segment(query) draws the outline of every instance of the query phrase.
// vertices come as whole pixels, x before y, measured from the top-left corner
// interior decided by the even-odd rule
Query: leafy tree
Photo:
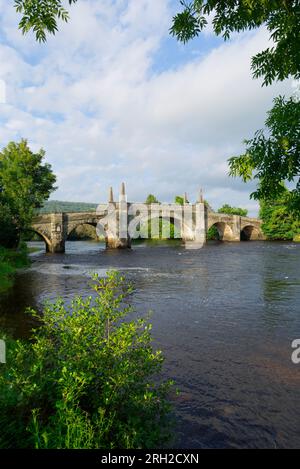
[[[290,240],[300,233],[300,220],[294,217],[291,213],[288,206],[289,198],[289,192],[285,189],[282,194],[276,200],[270,201],[261,201],[260,217],[263,221],[262,230],[268,239],[277,240]]]
[[[183,205],[184,205],[184,197],[180,196],[176,196],[174,200],[176,204]]]
[[[118,272],[109,272],[106,279],[95,278],[94,292],[97,297],[75,298],[69,306],[60,301],[46,307],[42,315],[32,312],[39,322],[39,328],[34,331],[32,341],[18,341],[7,348],[7,365],[2,365],[0,377],[0,448],[20,447],[27,448],[72,449],[151,448],[166,444],[170,434],[170,427],[168,394],[171,382],[162,382],[158,377],[164,360],[160,351],[154,351],[151,344],[151,326],[146,319],[137,318],[128,302],[132,289]]]
[[[25,139],[19,143],[11,142],[4,148],[0,154],[0,203],[1,211],[5,213],[4,223],[8,225],[6,230],[15,231],[14,239],[6,234],[4,236],[4,241],[7,240],[5,244],[17,244],[22,230],[29,226],[36,209],[40,207],[54,189],[54,185],[56,178],[53,173],[49,164],[43,164],[43,159],[45,155],[44,149],[34,154],[30,149]]]
[[[208,23],[208,15],[212,15],[214,32],[218,35],[222,35],[225,40],[229,39],[232,33],[257,28],[265,24],[270,32],[270,37],[274,45],[259,53],[252,58],[252,69],[254,78],[263,77],[263,85],[268,85],[277,80],[283,80],[289,77],[300,78],[300,4],[298,0],[195,0],[190,2],[180,1],[185,9],[173,18],[171,33],[184,42],[198,36]],[[280,195],[282,188],[282,181],[294,182],[296,186],[291,195],[292,206],[299,212],[299,196],[300,190],[299,175],[299,102],[293,99],[286,100],[282,97],[277,97],[273,108],[269,113],[266,125],[270,135],[265,135],[263,131],[258,131],[253,139],[246,141],[247,148],[244,155],[229,159],[230,174],[234,176],[241,176],[245,182],[253,177],[259,180],[258,190],[252,194],[252,198],[275,198]]]
[[[252,58],[252,69],[254,78],[263,77],[263,85],[269,85],[275,80],[283,80],[290,76],[300,79],[300,50],[299,46],[300,36],[300,7],[299,0],[196,0],[190,1],[180,0],[183,10],[173,18],[173,23],[170,30],[172,35],[176,36],[181,41],[186,42],[199,35],[208,24],[208,16],[212,15],[213,28],[216,35],[222,35],[224,39],[228,40],[233,32],[239,32],[257,28],[265,24],[270,34],[270,38],[275,45],[259,53]]]
[[[156,197],[152,194],[149,194],[147,197],[146,201],[145,203],[150,205],[151,204],[160,203]]]
[[[241,208],[236,207],[232,207],[228,204],[224,204],[221,208],[218,209],[218,213],[220,213],[232,215],[237,215],[246,217],[248,214],[248,210]]]
[[[16,11],[22,15],[22,17],[19,23],[19,28],[22,30],[23,34],[27,33],[32,30],[35,34],[37,42],[46,42],[46,33],[55,34],[58,29],[57,23],[58,19],[67,22],[69,18],[68,11],[63,6],[63,0],[15,0],[15,5]],[[76,3],[77,0],[68,0],[68,4]]]
[[[246,182],[252,179],[258,179],[259,182],[257,190],[250,195],[255,199],[275,199],[284,193],[287,198],[286,189],[281,181],[287,181],[294,187],[289,196],[289,206],[299,213],[300,211],[300,102],[292,98],[288,99],[280,97],[274,99],[274,106],[269,113],[265,124],[267,129],[257,131],[255,135],[252,139],[246,141],[246,153],[240,156],[229,158],[230,174],[233,176],[240,176]]]

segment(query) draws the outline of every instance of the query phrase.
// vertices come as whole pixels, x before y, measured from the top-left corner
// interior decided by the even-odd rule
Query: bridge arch
[[[73,232],[74,233],[77,228],[87,226],[91,226],[95,228],[95,232],[96,234],[96,230],[97,224],[96,223],[92,223],[83,221],[84,222],[78,222],[80,223],[73,224],[69,226],[68,227],[66,234],[66,241],[69,240],[69,239]]]
[[[220,242],[221,241],[231,241],[233,238],[233,232],[231,227],[230,226],[230,225],[223,221],[219,221],[212,223],[208,226],[208,230],[212,228],[212,227],[216,227],[216,228],[218,232]]]
[[[109,240],[109,239],[113,237],[114,237],[114,233],[111,232],[108,228],[104,219],[101,219],[97,221],[93,220],[94,221],[82,221],[69,225],[66,234],[66,240],[68,240],[70,236],[78,227],[85,226],[91,226],[95,228],[95,233],[98,239],[102,237],[107,245]]]
[[[69,224],[67,229],[66,232],[66,240],[67,240],[71,233],[79,227],[81,226],[85,226],[86,225],[95,227],[96,230],[97,224],[96,222],[80,221],[80,222]]]
[[[158,221],[159,238],[163,240],[163,235],[167,230],[167,224],[170,223],[169,229],[170,233],[170,237],[165,239],[184,239],[183,228],[183,222],[180,216],[173,215],[169,216],[162,214],[155,213],[153,214],[151,213],[145,216],[138,216],[133,219],[129,224],[129,234],[133,234],[137,231],[144,233],[144,230],[146,235],[145,240],[151,236],[151,227],[148,227],[150,223]],[[166,223],[165,229],[163,224],[164,220]],[[143,240],[143,235],[139,237]],[[171,228],[173,224],[174,229]]]
[[[261,231],[255,226],[250,224],[245,226],[241,229],[241,241],[244,241],[257,240],[261,239]]]
[[[46,252],[49,252],[51,244],[50,238],[49,238],[48,234],[46,234],[41,230],[37,228],[31,227],[27,229],[26,232],[30,232],[35,233],[45,242]]]

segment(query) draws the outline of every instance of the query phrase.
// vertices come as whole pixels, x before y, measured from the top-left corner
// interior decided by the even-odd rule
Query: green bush
[[[0,246],[2,246],[9,249],[14,248],[18,245],[19,237],[19,231],[16,226],[13,220],[13,216],[8,205],[3,203],[0,198]],[[0,193],[1,191],[1,185],[0,187]]]
[[[218,213],[221,213],[231,215],[236,215],[240,216],[247,217],[248,213],[248,211],[249,210],[238,207],[233,207],[228,204],[224,204],[221,208],[218,209]]]
[[[5,290],[10,287],[13,283],[13,275],[18,267],[19,268],[24,267],[30,264],[28,257],[28,253],[26,245],[22,245],[17,250],[11,249],[7,249],[1,246],[0,247],[0,292]]]
[[[220,240],[220,236],[217,227],[214,225],[208,230],[207,235],[207,240]]]
[[[31,343],[18,341],[7,351],[7,361],[0,379],[0,408],[1,422],[0,447],[51,448],[150,448],[160,446],[167,442],[170,435],[170,406],[167,397],[172,382],[160,382],[159,375],[163,361],[162,352],[153,350],[151,343],[151,326],[147,320],[128,316],[134,311],[128,302],[132,289],[118,272],[110,272],[105,280],[95,277],[94,289],[97,294],[84,299],[77,296],[68,307],[62,300],[47,305],[41,317],[31,310],[31,314],[42,323],[34,332]]]
[[[300,223],[299,212],[297,217],[295,213],[290,211],[289,202],[290,193],[285,188],[283,194],[274,201],[260,201],[260,218],[263,220],[262,229],[267,238],[271,240],[292,240],[300,232]]]
[[[13,280],[12,278],[15,271],[15,270],[8,262],[1,260],[1,254],[0,256],[0,292],[1,292],[7,289],[13,284]]]

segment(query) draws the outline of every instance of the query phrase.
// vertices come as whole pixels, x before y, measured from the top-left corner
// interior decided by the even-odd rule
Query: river
[[[44,301],[59,296],[68,299],[77,294],[88,295],[91,271],[101,274],[112,268],[122,271],[135,284],[136,290],[133,296],[133,304],[141,315],[152,309],[154,345],[162,349],[166,358],[164,369],[165,377],[174,379],[181,392],[175,403],[177,440],[175,446],[181,448],[251,448],[260,447],[273,448],[300,447],[300,366],[291,363],[292,341],[300,338],[300,244],[278,242],[210,243],[198,251],[185,250],[179,243],[174,242],[151,245],[137,245],[130,251],[106,251],[103,245],[91,242],[67,242],[65,255],[48,255],[40,243],[29,243],[33,246],[40,246],[42,250],[32,256],[32,266],[18,272],[14,287],[0,298],[0,329],[8,330],[16,337],[27,337],[32,325],[29,316],[23,312],[29,306],[41,310]]]

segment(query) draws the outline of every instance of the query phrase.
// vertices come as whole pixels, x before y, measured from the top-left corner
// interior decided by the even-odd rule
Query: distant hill
[[[52,201],[46,201],[41,209],[38,210],[38,213],[50,213],[71,212],[77,212],[96,211],[98,204],[79,202],[71,202],[51,200]]]

